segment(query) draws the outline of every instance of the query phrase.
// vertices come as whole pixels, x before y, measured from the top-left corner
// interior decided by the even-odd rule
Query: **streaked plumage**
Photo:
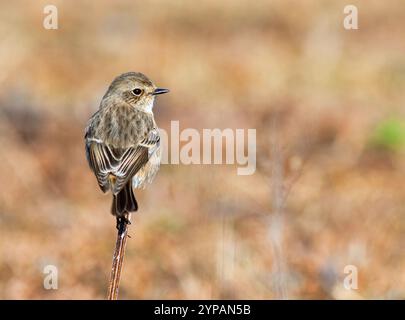
[[[91,117],[85,130],[86,152],[87,160],[97,179],[99,186],[103,192],[111,191],[113,195],[113,201],[111,211],[118,219],[126,219],[128,213],[137,210],[138,206],[132,188],[140,188],[151,182],[159,169],[160,161],[160,140],[159,131],[155,122],[152,110],[155,95],[168,92],[166,89],[158,89],[147,77],[140,73],[130,72],[117,77],[112,83],[101,101],[99,110]]]

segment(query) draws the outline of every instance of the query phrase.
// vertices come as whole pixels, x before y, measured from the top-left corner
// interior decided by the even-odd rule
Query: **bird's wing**
[[[109,174],[114,172],[120,162],[120,159],[116,157],[109,147],[100,141],[96,139],[88,139],[86,142],[86,154],[88,162],[96,177],[99,185],[102,191],[105,192],[110,188]]]
[[[151,155],[154,151],[160,144],[160,138],[158,129],[154,129],[149,132],[148,136],[138,143],[137,147],[131,147],[126,150],[121,157],[119,166],[117,168],[114,173],[116,180],[112,190],[114,194],[118,193],[133,176],[148,162]]]
[[[89,131],[86,127],[86,156],[89,164],[97,179],[99,186],[104,193],[112,187],[112,193],[117,194],[125,185],[148,161],[150,157],[160,145],[160,138],[158,129],[152,129],[146,137],[135,146],[124,149],[116,150],[107,145],[102,141],[89,135]],[[111,182],[109,178],[110,174],[116,176],[111,186]]]

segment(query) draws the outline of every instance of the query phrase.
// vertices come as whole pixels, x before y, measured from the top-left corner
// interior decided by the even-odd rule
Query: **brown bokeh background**
[[[405,12],[402,0],[370,1],[349,1],[359,8],[359,30],[349,31],[342,27],[344,2],[340,1],[143,1],[52,1],[59,13],[59,30],[45,30],[42,26],[46,1],[2,1],[0,9],[0,299],[101,299],[105,297],[116,231],[114,218],[109,214],[111,197],[102,194],[85,160],[83,134],[86,121],[94,111],[111,80],[124,71],[142,71],[158,85],[172,89],[170,94],[159,98],[155,107],[156,118],[160,127],[169,130],[171,120],[180,120],[180,128],[257,128],[257,170],[253,176],[236,176],[236,165],[163,165],[154,183],[145,190],[136,191],[141,210],[133,218],[119,297],[123,299],[188,299],[233,298],[254,299],[294,298],[342,299],[405,298],[405,161]],[[358,290],[348,291],[343,288],[344,267],[352,264],[358,268]],[[58,266],[58,290],[45,290],[43,268],[47,265]]]

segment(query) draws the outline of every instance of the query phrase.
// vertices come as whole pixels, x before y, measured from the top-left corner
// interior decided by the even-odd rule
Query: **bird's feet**
[[[128,215],[124,215],[126,216],[118,217],[116,219],[116,226],[117,230],[122,231],[126,225],[130,225],[131,223],[130,219]]]

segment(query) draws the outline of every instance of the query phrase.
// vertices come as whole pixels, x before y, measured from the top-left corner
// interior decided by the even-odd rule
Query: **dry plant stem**
[[[269,234],[274,256],[273,268],[275,275],[274,289],[278,299],[287,299],[288,297],[286,277],[286,267],[284,249],[283,251],[285,226],[284,209],[285,204],[284,187],[283,156],[280,144],[280,140],[278,127],[277,118],[275,118],[271,126],[272,134],[271,146],[273,157],[273,162],[271,178],[273,187],[272,202],[272,216],[269,222]]]
[[[112,266],[110,277],[107,300],[118,300],[118,294],[120,281],[121,273],[125,252],[126,244],[128,236],[128,223],[124,219],[119,222],[118,227],[117,239],[113,257]],[[130,216],[128,216],[128,221],[130,220]]]

